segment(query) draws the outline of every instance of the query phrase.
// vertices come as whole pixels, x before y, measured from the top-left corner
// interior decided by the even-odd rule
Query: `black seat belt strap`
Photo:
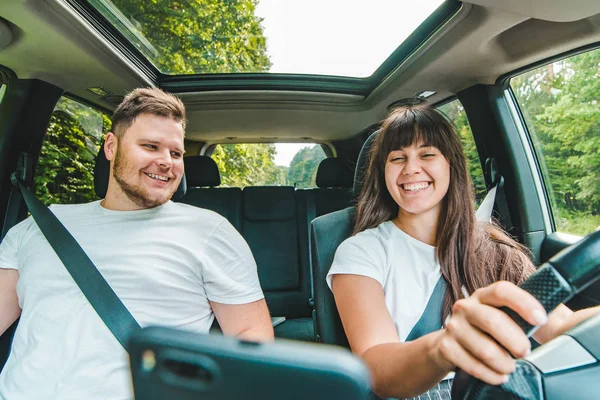
[[[309,306],[314,310],[314,293],[312,261],[311,256],[312,252],[311,245],[312,247],[311,232],[311,224],[312,220],[316,218],[316,208],[315,199],[312,191],[305,192],[306,204],[307,226],[308,226],[307,233],[308,255],[309,270],[310,282],[310,293]]]
[[[30,212],[41,231],[64,265],[94,309],[112,333],[126,350],[129,338],[135,331],[142,330],[140,326],[106,281],[93,263],[75,239],[58,219],[40,200],[36,198],[14,173],[11,178],[13,184],[19,188]]]

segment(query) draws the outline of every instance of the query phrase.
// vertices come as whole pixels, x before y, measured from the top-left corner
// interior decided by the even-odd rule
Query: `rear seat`
[[[310,222],[315,217],[347,207],[351,201],[352,171],[340,163],[338,159],[327,159],[322,161],[317,172],[317,189],[296,189],[292,187],[260,186],[240,188],[216,188],[220,183],[220,175],[216,163],[208,156],[191,156],[184,159],[188,190],[181,202],[215,211],[226,217],[241,233],[250,246],[257,264],[259,277],[271,315],[275,317],[285,317],[285,321],[274,328],[277,337],[309,341],[315,341],[312,317],[312,288],[309,243],[308,239]]]
[[[274,328],[277,337],[309,341],[314,341],[314,332],[312,318],[312,306],[308,303],[311,295],[310,268],[308,246],[308,235],[305,208],[298,205],[294,188],[290,186],[286,187],[267,186],[259,187],[245,187],[242,194],[243,208],[242,233],[249,245],[257,262],[260,281],[272,316],[277,317],[285,317],[286,321]]]
[[[225,217],[241,233],[241,216],[242,190],[239,188],[217,188],[221,183],[220,174],[216,162],[211,158],[207,156],[189,156],[184,159],[187,187],[187,191],[184,197],[180,201],[183,203],[214,211]]]

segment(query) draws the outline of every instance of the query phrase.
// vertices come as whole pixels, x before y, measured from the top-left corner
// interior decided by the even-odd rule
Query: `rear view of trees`
[[[292,159],[289,167],[275,165],[275,159],[276,149],[274,144],[227,144],[217,146],[211,157],[215,160],[219,168],[223,186],[240,187],[266,185],[281,185],[294,186],[298,188],[316,187],[315,181],[316,173],[320,161],[326,157],[319,145],[306,146],[299,150]]]
[[[320,145],[306,146],[296,153],[292,160],[288,171],[287,172],[287,184],[299,188],[305,188],[316,187],[316,173],[320,162],[326,157]]]
[[[269,185],[286,185],[286,171],[280,167],[275,165],[274,160],[276,150],[274,144],[227,144],[225,145],[218,145],[211,156],[216,162],[221,174],[222,186],[239,187]]]

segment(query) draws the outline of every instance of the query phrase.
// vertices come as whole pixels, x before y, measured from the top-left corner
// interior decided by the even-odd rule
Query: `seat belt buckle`
[[[25,152],[21,152],[18,159],[16,171],[11,174],[11,182],[14,187],[19,188],[19,183],[28,186],[32,179],[32,169],[31,156]]]

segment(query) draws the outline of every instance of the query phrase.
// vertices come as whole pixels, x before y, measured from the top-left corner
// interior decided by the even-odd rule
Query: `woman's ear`
[[[118,144],[118,140],[117,136],[113,133],[112,132],[108,132],[105,140],[104,147],[104,152],[107,159],[107,160],[111,161],[115,158],[117,150]]]

